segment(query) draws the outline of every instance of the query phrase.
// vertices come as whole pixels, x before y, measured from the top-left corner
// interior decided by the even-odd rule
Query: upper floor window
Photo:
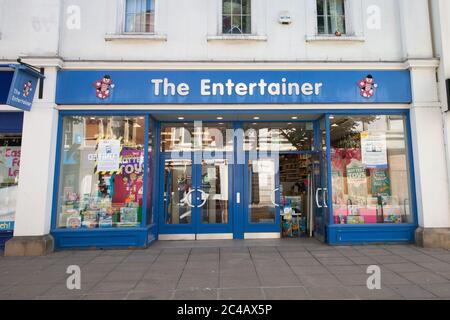
[[[222,0],[222,30],[223,34],[251,34],[251,0]]]
[[[154,33],[155,2],[155,0],[126,0],[125,21],[125,32],[136,33]]]
[[[346,33],[345,18],[345,0],[317,0],[317,12],[318,34],[329,35],[334,34],[338,35]]]

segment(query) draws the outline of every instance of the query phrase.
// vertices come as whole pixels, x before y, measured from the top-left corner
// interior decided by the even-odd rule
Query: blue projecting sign
[[[15,69],[9,89],[9,93],[6,102],[6,104],[17,108],[25,111],[29,111],[32,105],[34,96],[37,89],[38,80],[43,77],[40,73],[25,66],[20,65],[18,66],[14,66]]]

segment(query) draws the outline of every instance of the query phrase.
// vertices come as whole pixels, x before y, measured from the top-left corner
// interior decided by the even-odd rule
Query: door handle
[[[319,202],[319,198],[318,198],[320,190],[322,190],[322,188],[317,188],[315,193],[315,197],[316,205],[319,209],[320,208],[324,207],[320,205]]]
[[[327,193],[328,189],[326,188],[324,188],[322,189],[323,193],[323,207],[328,208],[327,201],[328,200]]]
[[[192,193],[196,190],[194,189],[190,190],[186,195],[185,198],[183,198],[180,202],[180,204],[185,203],[187,203],[189,207],[194,208],[194,205],[192,205],[191,201],[190,201]]]
[[[200,208],[204,206],[209,196],[209,194],[208,194],[202,190],[200,189],[198,189],[196,190],[202,194],[201,198],[202,197],[204,196],[203,202],[197,207]]]
[[[273,190],[271,194],[271,200],[272,204],[276,207],[279,207],[278,203],[277,205],[275,201],[275,196],[276,192],[280,190],[281,189],[277,188]]]

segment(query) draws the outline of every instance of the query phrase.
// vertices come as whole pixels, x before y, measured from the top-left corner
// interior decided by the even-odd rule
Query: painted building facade
[[[438,59],[435,16],[446,12],[425,0],[330,0],[272,1],[172,0],[64,1],[44,0],[31,2],[2,0],[0,4],[0,65],[7,80],[18,57],[45,75],[36,90],[31,110],[21,112],[2,101],[0,127],[6,172],[20,172],[4,180],[2,212],[14,225],[4,232],[7,254],[36,254],[64,248],[143,247],[157,240],[313,237],[331,245],[366,243],[412,243],[446,246],[450,224],[446,117],[443,113],[442,87],[436,79],[436,72],[445,77],[445,65]],[[16,160],[5,157],[20,149],[20,170],[15,170]],[[4,91],[10,91],[5,79]]]

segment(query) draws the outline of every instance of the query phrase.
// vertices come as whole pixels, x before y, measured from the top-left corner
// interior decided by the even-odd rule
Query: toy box
[[[96,210],[87,210],[83,212],[82,226],[86,228],[94,228],[98,227],[98,216],[99,212]]]
[[[351,215],[347,216],[347,224],[364,224],[365,222],[365,221],[363,216],[355,215]]]
[[[361,215],[364,219],[364,223],[370,224],[374,224],[377,223],[377,209],[375,208],[361,208],[358,210],[360,217]]]
[[[134,226],[138,224],[138,208],[136,207],[124,207],[120,208],[120,222],[119,226]]]
[[[67,228],[75,229],[80,228],[82,224],[81,221],[81,216],[78,214],[74,214],[67,218],[66,225]]]
[[[337,224],[345,224],[346,222],[346,217],[348,216],[349,212],[350,211],[346,208],[336,208],[333,210],[334,218],[334,223]]]

